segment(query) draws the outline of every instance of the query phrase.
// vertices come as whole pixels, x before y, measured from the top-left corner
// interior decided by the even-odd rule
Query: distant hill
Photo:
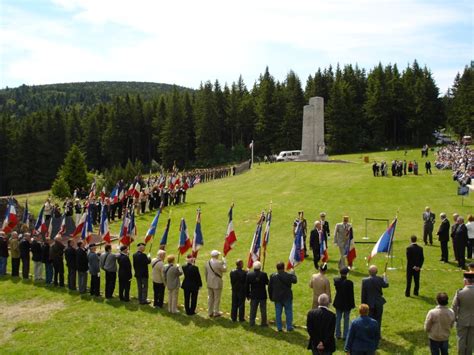
[[[22,117],[31,113],[52,107],[58,106],[65,108],[76,106],[81,110],[86,110],[90,107],[100,103],[104,103],[112,101],[115,97],[129,95],[134,96],[139,95],[145,100],[151,99],[157,97],[161,94],[172,91],[175,86],[180,91],[191,90],[183,87],[169,84],[146,82],[120,82],[103,81],[97,82],[66,83],[32,86],[23,85],[16,88],[6,88],[0,90],[0,112],[7,113],[11,116]]]

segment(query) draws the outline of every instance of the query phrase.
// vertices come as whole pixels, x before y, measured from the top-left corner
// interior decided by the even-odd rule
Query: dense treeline
[[[289,72],[283,82],[277,81],[267,68],[249,90],[241,78],[229,86],[217,82],[205,82],[195,91],[175,87],[170,91],[153,95],[126,89],[114,89],[115,96],[105,90],[90,91],[91,105],[73,100],[62,103],[47,95],[38,97],[40,109],[22,116],[20,106],[29,112],[28,100],[21,101],[16,90],[28,91],[32,88],[8,89],[9,95],[22,105],[3,106],[0,118],[0,167],[0,194],[25,192],[49,188],[70,147],[76,143],[85,154],[88,169],[102,171],[125,165],[128,160],[141,161],[146,169],[157,162],[168,168],[175,164],[180,168],[215,165],[248,159],[247,145],[254,139],[256,154],[260,155],[301,148],[302,108],[312,96],[322,96],[325,100],[326,144],[330,153],[350,152],[402,145],[419,145],[432,142],[432,131],[449,123],[455,132],[461,135],[469,132],[473,125],[473,68],[468,68],[456,78],[454,86],[447,97],[442,98],[429,70],[415,62],[400,72],[396,65],[377,66],[368,72],[353,65],[319,70],[307,78],[305,89],[295,72]],[[98,87],[104,88],[105,83],[98,83]]]

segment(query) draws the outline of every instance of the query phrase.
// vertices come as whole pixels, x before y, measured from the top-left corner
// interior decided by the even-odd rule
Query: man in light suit
[[[386,288],[389,286],[388,281],[385,274],[381,277],[377,276],[378,269],[374,264],[369,267],[369,277],[363,279],[362,282],[361,298],[361,302],[370,306],[369,316],[378,322],[379,330],[381,326],[383,312],[383,308],[386,301],[383,296],[382,288]]]
[[[454,298],[452,307],[456,318],[457,340],[458,354],[463,355],[472,354],[474,349],[474,272],[464,272],[464,279],[465,287],[457,292]]]
[[[407,268],[406,272],[407,280],[405,295],[406,297],[410,297],[411,283],[413,277],[414,283],[414,295],[418,296],[419,289],[419,285],[420,273],[424,260],[423,248],[416,244],[417,238],[414,234],[411,238],[411,244],[406,250],[407,264]]]
[[[428,243],[428,239],[429,237],[429,242],[431,246],[433,243],[433,237],[432,237],[435,220],[435,214],[431,212],[430,207],[426,206],[424,214],[423,212],[423,219],[424,223],[423,228],[423,240],[426,246]]]
[[[340,255],[339,265],[339,269],[346,267],[346,249],[349,239],[349,231],[352,227],[349,221],[349,216],[343,216],[343,222],[336,224],[334,235],[334,243],[339,247]]]
[[[214,249],[211,253],[211,258],[205,265],[205,277],[207,285],[208,291],[208,313],[209,317],[220,317],[223,313],[219,310],[222,291],[223,285],[223,281],[222,279],[223,273],[227,271],[226,262],[224,257],[222,261],[218,259],[220,252]]]

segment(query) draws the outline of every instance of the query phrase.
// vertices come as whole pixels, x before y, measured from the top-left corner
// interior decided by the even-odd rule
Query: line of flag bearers
[[[42,280],[44,266],[46,283],[64,287],[64,257],[68,268],[67,285],[70,290],[78,289],[81,294],[87,293],[88,274],[91,278],[89,291],[92,296],[100,296],[100,275],[105,273],[105,299],[113,298],[118,273],[119,299],[129,303],[131,280],[136,277],[138,304],[146,305],[151,303],[148,299],[149,272],[151,267],[153,290],[153,307],[163,308],[166,289],[168,297],[168,311],[173,314],[178,313],[178,289],[183,288],[185,313],[190,316],[196,314],[198,294],[203,285],[200,272],[195,263],[199,251],[204,244],[201,226],[201,210],[198,208],[194,235],[191,240],[184,217],[180,223],[178,257],[165,252],[170,224],[169,217],[155,259],[145,252],[148,242],[151,250],[159,218],[162,211],[162,206],[157,212],[145,237],[145,243],[138,243],[136,252],[130,261],[129,249],[136,231],[133,220],[122,224],[120,235],[120,253],[113,253],[111,244],[105,244],[105,253],[98,253],[96,244],[90,242],[91,229],[87,217],[79,224],[65,247],[62,239],[63,227],[54,239],[43,238],[44,226],[44,217],[41,212],[36,224],[32,242],[30,233],[25,230],[21,239],[13,229],[16,225],[15,211],[9,208],[0,235],[0,275],[5,275],[9,246],[12,259],[12,276],[19,276],[19,266],[22,261],[22,278],[29,278],[30,251],[34,267],[34,281]],[[309,286],[313,291],[313,305],[307,316],[307,330],[310,337],[308,348],[315,354],[330,354],[336,350],[335,338],[346,340],[344,351],[354,354],[361,352],[370,354],[375,352],[379,342],[384,304],[383,289],[389,286],[385,273],[381,277],[377,276],[378,269],[373,264],[369,269],[369,277],[362,280],[360,316],[349,325],[350,311],[355,308],[353,283],[347,277],[356,255],[352,226],[347,215],[335,226],[334,241],[340,252],[340,276],[334,279],[336,294],[332,302],[330,283],[325,274],[327,270],[329,226],[322,212],[311,233],[309,245],[313,252],[314,264],[319,271],[310,278]],[[230,274],[232,292],[231,321],[245,322],[245,309],[246,299],[250,302],[249,325],[255,326],[258,308],[260,311],[260,325],[267,328],[267,298],[275,304],[275,322],[278,331],[293,331],[293,300],[292,285],[298,282],[295,269],[306,257],[306,222],[301,211],[293,226],[293,243],[287,264],[278,262],[274,273],[269,276],[264,271],[266,249],[269,243],[272,212],[270,207],[269,213],[261,212],[252,241],[247,262],[248,271],[244,270],[244,261],[239,259]],[[233,204],[228,214],[229,218],[222,256],[218,250],[211,250],[210,258],[204,265],[204,273],[208,294],[208,316],[212,318],[222,316],[220,305],[225,274],[227,270],[226,256],[233,248],[237,240],[233,226]],[[396,217],[376,243],[368,259],[381,252],[390,253],[397,221]],[[447,346],[446,340],[431,339],[434,319],[431,311],[424,326],[430,335],[431,349],[439,348],[442,354]],[[418,294],[419,274],[423,261],[416,261],[412,268],[418,275],[407,274],[407,295],[409,297],[411,278],[415,277],[415,295]],[[100,234],[103,240],[110,243],[109,225],[101,226]],[[456,295],[455,303],[458,314],[460,294],[466,299],[468,290]],[[412,237],[412,244],[407,250],[407,258],[416,245],[416,237]],[[181,266],[178,258],[187,253],[186,264]],[[469,338],[473,327],[468,325],[464,338]],[[438,305],[445,306],[444,296],[438,300]],[[328,309],[331,302],[335,308],[335,314]],[[464,347],[472,350],[472,340]],[[12,234],[7,244],[6,231]],[[281,321],[285,312],[285,328]]]

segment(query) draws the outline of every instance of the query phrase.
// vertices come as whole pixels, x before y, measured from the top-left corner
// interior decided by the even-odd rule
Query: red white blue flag
[[[103,241],[110,244],[111,243],[111,239],[109,227],[108,216],[108,212],[107,210],[108,208],[106,204],[102,205],[101,213],[101,217],[100,230],[99,228],[100,235]]]
[[[9,199],[3,223],[2,229],[5,233],[9,233],[14,229],[18,222],[17,212],[12,199]]]
[[[257,226],[253,236],[251,247],[249,253],[248,261],[247,266],[249,269],[253,267],[253,263],[260,260],[261,241],[262,227],[263,223],[265,219],[265,215],[266,214],[262,213],[257,223]]]
[[[154,236],[156,232],[157,226],[161,212],[161,208],[159,208],[147,232],[145,239],[145,243],[148,243]]]
[[[372,250],[372,251],[368,258],[368,262],[378,253],[384,252],[385,253],[389,253],[391,249],[392,244],[397,222],[397,218],[396,217],[392,223],[391,223],[387,229],[381,236],[377,242]]]
[[[228,252],[232,249],[237,239],[234,229],[233,222],[233,205],[234,207],[233,203],[228,213],[229,220],[228,223],[224,246],[223,250],[224,256],[226,256]]]
[[[43,233],[43,234],[47,233],[48,229],[45,218],[44,211],[44,204],[43,207],[41,209],[36,222],[35,225],[33,233],[36,234],[38,234]]]
[[[203,236],[201,228],[201,212],[199,208],[197,212],[195,231],[194,232],[194,236],[192,242],[192,254],[194,258],[197,258],[198,252],[200,248],[204,245]]]
[[[168,218],[167,224],[164,232],[160,242],[160,249],[165,250],[167,244],[167,240],[170,226],[170,222],[171,220],[172,219]]]
[[[290,253],[289,258],[287,265],[287,270],[295,268],[299,263],[303,262],[304,258],[304,251],[303,228],[303,223],[299,219],[296,223],[294,242]]]
[[[184,218],[182,218],[181,221],[180,226],[179,247],[179,251],[181,255],[185,254],[189,248],[190,249],[192,246],[192,244],[188,233],[186,224]]]

